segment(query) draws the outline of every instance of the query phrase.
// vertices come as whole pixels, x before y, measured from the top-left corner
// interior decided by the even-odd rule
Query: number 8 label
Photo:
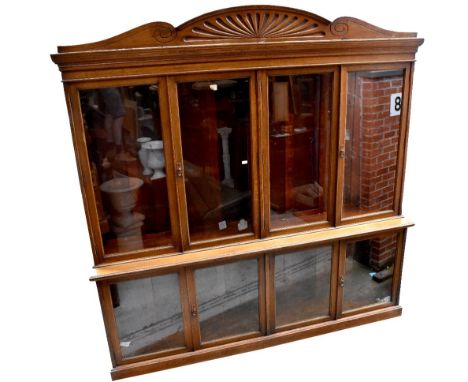
[[[400,115],[402,106],[402,93],[393,93],[395,94],[391,94],[390,103],[390,116],[395,116]]]

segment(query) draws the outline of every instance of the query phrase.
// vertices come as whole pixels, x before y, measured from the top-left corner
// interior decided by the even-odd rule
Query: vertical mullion
[[[361,158],[361,150],[360,146],[361,140],[361,124],[362,102],[357,104],[356,100],[349,100],[349,95],[357,95],[358,77],[355,72],[351,79],[348,74],[347,84],[348,88],[347,93],[346,105],[347,109],[347,125],[345,128],[345,134],[348,134],[348,126],[350,142],[349,147],[351,150],[351,156],[355,153],[357,153],[357,158],[352,158],[351,163],[347,164],[351,167],[346,169],[346,163],[344,164],[343,187],[343,204],[344,202],[345,184],[348,178],[350,182],[349,187],[349,191],[352,199],[354,199],[354,195],[359,194],[360,196],[361,182],[360,166]],[[346,151],[346,139],[344,145]],[[349,108],[351,104],[353,108]],[[345,210],[343,206],[342,211]]]
[[[257,77],[255,72],[249,77],[250,109],[250,168],[250,180],[252,187],[252,217],[251,215],[254,234],[256,238],[259,238],[261,233],[260,224],[260,194],[259,185],[261,184],[259,178],[260,171],[259,166],[259,159],[258,155],[259,147],[259,130],[257,108]]]
[[[172,136],[171,142],[173,155],[173,166],[172,170],[175,174],[175,189],[177,205],[175,206],[178,216],[178,220],[180,235],[180,241],[179,245],[181,250],[186,250],[189,246],[190,240],[189,236],[188,217],[183,166],[183,159],[179,112],[177,90],[177,84],[172,77],[166,77],[167,95],[167,99],[169,110],[169,119]]]
[[[199,318],[199,311],[197,301],[195,280],[194,273],[195,271],[192,269],[186,269],[185,273],[186,279],[188,303],[189,303],[189,309],[191,329],[193,349],[196,350],[201,348],[201,334]]]
[[[80,184],[87,222],[93,251],[94,262],[97,266],[104,258],[104,247],[102,238],[93,186],[90,164],[88,160],[87,146],[86,141],[83,121],[81,112],[79,92],[76,87],[65,84],[64,88],[71,127],[72,136],[78,172],[80,180]]]
[[[191,307],[189,295],[189,290],[187,284],[186,271],[185,267],[178,272],[179,278],[180,300],[182,305],[183,325],[184,329],[185,345],[188,350],[194,350],[193,336],[192,334],[191,311]]]
[[[337,292],[336,295],[337,296],[336,301],[336,319],[341,318],[343,311],[342,312],[344,290],[345,284],[343,287],[340,280],[342,280],[346,283],[345,275],[346,267],[346,253],[347,241],[339,241],[339,256],[338,271],[336,283]]]
[[[276,324],[275,322],[276,318],[276,312],[275,289],[275,271],[274,266],[275,256],[272,254],[265,254],[265,272],[266,290],[265,295],[266,299],[266,330],[268,335],[274,333]]]
[[[336,178],[336,189],[335,212],[335,218],[334,220],[335,226],[340,225],[342,221],[342,214],[344,190],[344,164],[345,164],[343,152],[345,145],[346,128],[347,104],[348,70],[342,66],[340,68],[340,74],[339,111],[338,144],[338,149],[336,153],[337,160],[336,161],[337,165],[336,170],[337,177]]]
[[[399,303],[399,298],[401,282],[403,264],[406,236],[407,231],[406,229],[398,233],[397,246],[397,253],[395,257],[394,264],[394,270],[392,284],[392,288],[391,299],[393,304],[398,305]]]
[[[337,297],[338,290],[339,270],[340,246],[338,242],[335,242],[332,246],[331,272],[330,279],[330,296],[329,313],[333,320],[337,318],[337,305],[338,295]]]
[[[112,300],[110,292],[110,283],[106,281],[101,282],[96,283],[98,291],[102,313],[107,337],[109,346],[112,363],[114,367],[120,364],[123,358],[120,346],[120,340],[118,336],[117,327],[113,310],[112,304]]]
[[[178,210],[178,205],[180,202],[177,196],[179,192],[173,192],[176,188],[175,162],[174,149],[175,145],[173,132],[177,129],[173,125],[173,118],[171,118],[169,107],[169,101],[167,77],[162,77],[159,82],[159,94],[162,134],[164,145],[164,152],[166,164],[166,173],[169,209],[171,225],[173,245],[180,251],[183,247],[181,237],[181,233]]]
[[[260,171],[259,175],[260,185],[260,233],[261,237],[265,237],[269,235],[270,229],[270,188],[269,153],[269,137],[268,114],[269,110],[268,103],[268,76],[266,70],[259,70],[257,73],[257,101],[258,123],[258,132],[259,143],[258,148],[259,167]]]
[[[260,331],[264,336],[267,332],[267,327],[266,316],[267,318],[266,309],[266,289],[265,266],[265,255],[262,255],[257,258],[258,274],[258,297],[259,305],[258,303],[259,315],[259,327]]]
[[[404,68],[405,73],[403,87],[403,103],[401,113],[400,137],[399,140],[398,157],[396,177],[396,182],[394,200],[394,210],[397,214],[401,214],[402,206],[402,198],[406,160],[406,152],[408,139],[409,119],[411,99],[411,94],[413,74],[413,65],[408,64]]]
[[[337,202],[336,204],[337,192],[336,183],[338,159],[339,133],[339,122],[338,113],[340,106],[340,70],[337,66],[333,72],[332,99],[331,111],[332,115],[331,116],[328,149],[329,155],[327,167],[328,176],[329,176],[328,182],[327,209],[327,219],[332,225],[336,225],[336,212]]]

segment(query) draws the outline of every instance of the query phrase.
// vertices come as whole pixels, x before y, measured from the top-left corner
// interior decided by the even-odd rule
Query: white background
[[[1,41],[0,138],[0,248],[1,252],[0,301],[0,378],[5,381],[109,381],[110,359],[95,285],[87,280],[91,273],[92,259],[59,71],[49,58],[57,46],[96,41],[152,21],[166,21],[175,25],[214,9],[257,2],[225,1],[109,1],[83,0],[69,2],[42,1],[4,2],[0,14]],[[404,213],[418,224],[408,234],[401,298],[403,317],[263,350],[133,378],[134,381],[238,381],[267,380],[364,381],[424,380],[467,381],[467,311],[468,272],[467,249],[468,227],[466,222],[468,193],[466,188],[468,144],[465,13],[457,1],[430,2],[392,1],[280,1],[266,0],[261,2],[302,8],[332,20],[340,16],[354,16],[381,27],[398,31],[416,31],[427,40],[417,55],[404,203]]]

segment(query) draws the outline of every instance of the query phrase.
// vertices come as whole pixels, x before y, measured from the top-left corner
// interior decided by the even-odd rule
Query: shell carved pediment
[[[205,14],[191,20],[177,27],[165,22],[157,22],[149,23],[102,41],[80,45],[59,47],[59,53],[100,50],[124,49],[154,47],[206,45],[224,43],[260,42],[293,41],[341,40],[354,38],[363,39],[416,37],[415,33],[403,33],[388,31],[351,17],[342,17],[332,22],[312,13],[291,8],[272,6],[246,6],[226,9]]]
[[[288,37],[299,38],[322,38],[326,35],[326,31],[327,26],[322,23],[307,17],[298,15],[276,12],[258,11],[260,12],[250,12],[226,14],[197,23],[188,33],[183,39],[186,42],[194,42],[206,40],[247,39],[288,38]]]

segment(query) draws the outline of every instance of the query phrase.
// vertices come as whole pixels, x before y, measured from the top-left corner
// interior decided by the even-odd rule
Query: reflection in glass
[[[270,183],[271,229],[275,229],[299,225],[327,220],[326,205],[328,178],[328,146],[331,122],[332,94],[332,73],[319,74],[294,75],[286,76],[275,76],[269,78],[269,121]]]
[[[197,241],[252,232],[251,209],[250,158],[250,124],[249,79],[224,79],[223,80],[180,83],[178,89],[185,180],[190,236],[192,241]]]
[[[158,89],[157,85],[118,87],[80,91],[82,109],[90,165],[93,178],[93,184],[105,253],[115,253],[151,247],[171,244],[171,237],[167,193],[163,145],[161,129]]]
[[[257,259],[250,259],[196,270],[195,275],[200,326],[202,343],[216,339],[259,331],[258,284],[258,272]]]
[[[295,251],[287,254],[275,256],[275,282],[276,304],[276,326],[278,327],[283,325],[329,315],[329,305],[332,246],[320,247]]]
[[[122,354],[124,358],[166,350],[185,346],[178,279],[178,274],[166,275],[121,282],[111,285],[111,292],[114,311]]]
[[[346,127],[344,194],[343,206],[343,216],[346,217],[394,209],[394,200],[398,149],[400,134],[403,81],[403,69],[394,71],[381,71],[359,72],[350,73],[348,79],[348,93]]]
[[[366,240],[356,241],[348,244],[346,251],[345,280],[343,303],[343,311],[380,303],[386,303],[391,302],[391,295],[394,265],[394,262],[397,250],[397,234],[391,234]]]

